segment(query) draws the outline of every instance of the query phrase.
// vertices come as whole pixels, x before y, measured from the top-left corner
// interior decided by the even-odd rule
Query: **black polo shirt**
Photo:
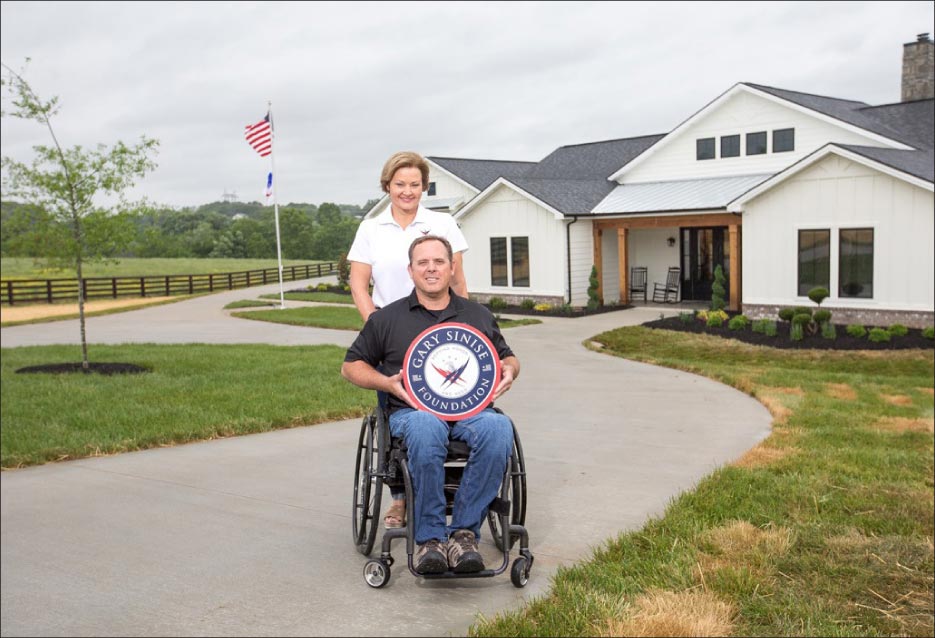
[[[346,353],[345,362],[364,361],[375,368],[382,364],[382,372],[388,376],[392,376],[401,370],[408,349],[414,339],[426,329],[443,322],[455,322],[467,324],[481,331],[491,342],[501,360],[514,355],[504,339],[495,318],[487,308],[477,303],[460,297],[449,291],[451,301],[445,309],[437,311],[428,310],[419,302],[414,288],[410,295],[390,304],[371,315],[360,333]],[[393,395],[388,395],[387,409],[390,413],[408,406]]]

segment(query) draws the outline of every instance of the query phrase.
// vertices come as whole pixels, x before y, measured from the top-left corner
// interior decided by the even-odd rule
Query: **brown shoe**
[[[470,573],[482,571],[485,567],[482,557],[478,551],[477,543],[473,531],[462,529],[454,532],[449,539],[448,546],[448,562],[452,570],[457,573]]]
[[[448,571],[447,548],[446,543],[436,539],[432,539],[419,546],[415,562],[416,563],[415,570],[421,574],[439,574]]]

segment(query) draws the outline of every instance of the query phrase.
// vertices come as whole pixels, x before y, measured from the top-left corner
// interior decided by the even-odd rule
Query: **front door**
[[[714,278],[714,270],[717,265],[721,265],[726,279],[728,282],[730,265],[729,242],[725,242],[726,227],[714,227],[710,228],[681,228],[681,258],[682,280],[681,298],[685,300],[710,300]],[[725,285],[725,301],[729,301],[729,285]]]

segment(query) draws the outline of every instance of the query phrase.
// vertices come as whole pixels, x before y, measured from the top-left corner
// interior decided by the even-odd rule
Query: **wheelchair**
[[[471,578],[498,576],[509,567],[511,548],[519,541],[518,556],[511,566],[511,583],[519,589],[527,584],[534,558],[528,547],[528,534],[524,526],[526,510],[526,481],[525,464],[519,435],[512,419],[514,447],[501,484],[499,494],[488,507],[487,520],[493,542],[503,555],[503,560],[499,567],[472,573],[421,574],[415,570],[413,559],[415,550],[414,532],[415,526],[413,489],[408,468],[405,444],[401,438],[391,437],[386,410],[380,403],[363,419],[357,449],[353,497],[352,536],[357,551],[369,557],[374,546],[378,527],[383,526],[380,518],[383,487],[404,487],[406,496],[406,525],[401,528],[384,530],[380,558],[365,563],[363,573],[366,583],[372,588],[382,588],[389,582],[394,559],[391,554],[391,542],[405,537],[409,571],[415,576],[430,579]],[[470,452],[468,444],[462,441],[449,440],[445,469],[446,515],[452,515],[454,497]]]

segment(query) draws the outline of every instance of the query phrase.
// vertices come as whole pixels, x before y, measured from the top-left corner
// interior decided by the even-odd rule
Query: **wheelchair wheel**
[[[526,509],[526,485],[525,464],[520,440],[514,426],[514,451],[511,461],[512,465],[507,497],[510,502],[510,515],[509,520],[511,524],[524,525]],[[492,539],[499,550],[504,551],[505,547],[503,530],[500,529],[500,518],[497,512],[489,510],[487,516]],[[509,548],[513,547],[519,537],[510,536],[509,541]]]
[[[369,556],[375,541],[377,529],[376,521],[379,514],[383,489],[383,482],[381,477],[377,475],[380,461],[380,448],[378,442],[378,417],[372,413],[364,418],[361,426],[355,470],[354,497],[352,520],[352,536],[358,551],[365,556]]]

